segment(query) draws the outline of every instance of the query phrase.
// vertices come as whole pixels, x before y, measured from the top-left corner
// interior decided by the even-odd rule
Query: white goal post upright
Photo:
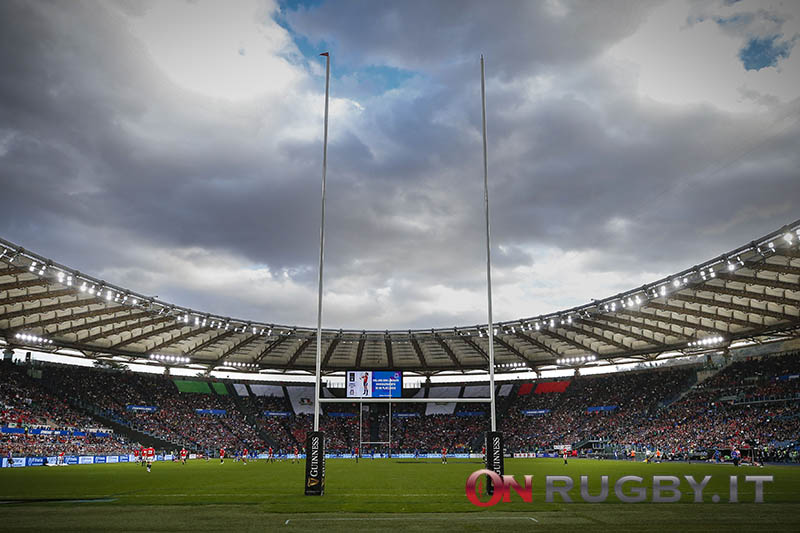
[[[324,492],[325,462],[325,451],[324,434],[319,431],[321,372],[322,313],[323,291],[323,277],[325,230],[325,210],[327,159],[328,125],[330,74],[330,55],[328,51],[319,55],[326,57],[326,79],[324,113],[321,212],[318,280],[318,299],[316,345],[315,399],[314,408],[313,431],[307,436],[306,445],[306,471],[304,489],[305,495],[316,495],[321,496]]]
[[[325,236],[325,212],[327,157],[328,125],[329,97],[330,71],[330,54],[326,52],[320,55],[326,56],[326,82],[324,116],[323,151],[322,178],[320,239],[319,254],[318,283],[318,298],[316,344],[315,400],[313,428],[314,432],[319,431],[319,415],[320,411],[319,400],[320,396],[321,370],[322,315],[323,287],[324,248]]]
[[[482,54],[480,58],[481,70],[481,92],[482,114],[483,159],[485,220],[486,234],[486,257],[487,265],[486,269],[487,285],[488,334],[488,344],[490,391],[491,432],[496,432],[495,392],[494,381],[494,333],[492,311],[492,295],[491,262],[489,205],[487,139],[485,85],[485,73],[484,58]]]
[[[490,389],[490,412],[491,416],[490,429],[485,435],[485,457],[486,469],[490,470],[501,476],[504,474],[504,459],[502,434],[497,431],[494,372],[495,368],[494,353],[494,331],[492,311],[491,249],[489,203],[487,129],[485,78],[485,65],[483,53],[480,58],[481,72],[481,99],[482,121],[483,159],[485,219],[486,237],[486,270],[487,286],[488,340],[489,373]],[[491,479],[489,477],[486,485],[488,494],[493,494],[494,490]]]

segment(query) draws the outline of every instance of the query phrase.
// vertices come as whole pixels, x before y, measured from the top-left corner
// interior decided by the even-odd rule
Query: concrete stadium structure
[[[800,219],[736,249],[665,278],[598,301],[544,315],[496,323],[495,358],[497,372],[580,367],[662,359],[727,350],[733,346],[798,338],[800,329]],[[314,373],[316,345],[315,328],[225,317],[159,300],[77,271],[0,238],[0,335],[8,349],[22,348],[80,355],[84,357],[195,368],[201,370],[296,370]],[[329,374],[349,369],[395,369],[427,376],[447,372],[486,373],[488,346],[485,324],[458,327],[408,330],[323,330],[322,373]]]

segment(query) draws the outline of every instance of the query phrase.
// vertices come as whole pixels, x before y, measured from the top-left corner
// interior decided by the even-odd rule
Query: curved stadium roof
[[[739,340],[765,341],[796,336],[800,325],[800,219],[764,237],[687,270],[608,298],[562,311],[495,324],[495,358],[497,371],[579,366],[642,360],[721,349]],[[313,372],[316,352],[316,329],[237,319],[181,307],[96,279],[0,239],[0,335],[10,347],[25,347],[42,351],[76,350],[89,358],[113,356],[133,362],[184,365],[210,370],[219,368],[305,370]],[[443,371],[487,370],[488,344],[485,325],[419,330],[323,330],[323,373],[354,369],[396,369],[431,374]]]

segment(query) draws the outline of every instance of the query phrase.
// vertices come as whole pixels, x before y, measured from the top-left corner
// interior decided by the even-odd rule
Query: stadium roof
[[[498,371],[581,366],[654,359],[723,349],[740,340],[760,342],[796,336],[800,325],[800,219],[768,235],[701,264],[646,285],[604,299],[557,312],[495,324],[495,360]],[[46,351],[76,351],[89,358],[115,357],[124,361],[185,366],[202,370],[224,369],[243,370],[270,369],[314,371],[316,344],[316,329],[239,319],[181,307],[99,280],[0,239],[0,334],[9,346]],[[353,369],[394,369],[431,374],[444,371],[487,371],[488,345],[485,324],[422,330],[323,330],[323,372]]]

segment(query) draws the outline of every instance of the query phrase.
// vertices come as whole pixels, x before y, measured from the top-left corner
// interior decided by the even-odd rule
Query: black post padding
[[[305,486],[304,491],[305,495],[313,495],[320,496],[324,494],[325,472],[325,462],[324,433],[320,431],[315,432],[311,432],[307,435],[306,446],[306,465]]]
[[[500,476],[504,474],[503,438],[501,433],[496,431],[490,431],[485,433],[485,438],[486,458],[485,456],[486,469],[494,472]],[[491,478],[487,479],[487,494],[492,495],[494,490]]]

